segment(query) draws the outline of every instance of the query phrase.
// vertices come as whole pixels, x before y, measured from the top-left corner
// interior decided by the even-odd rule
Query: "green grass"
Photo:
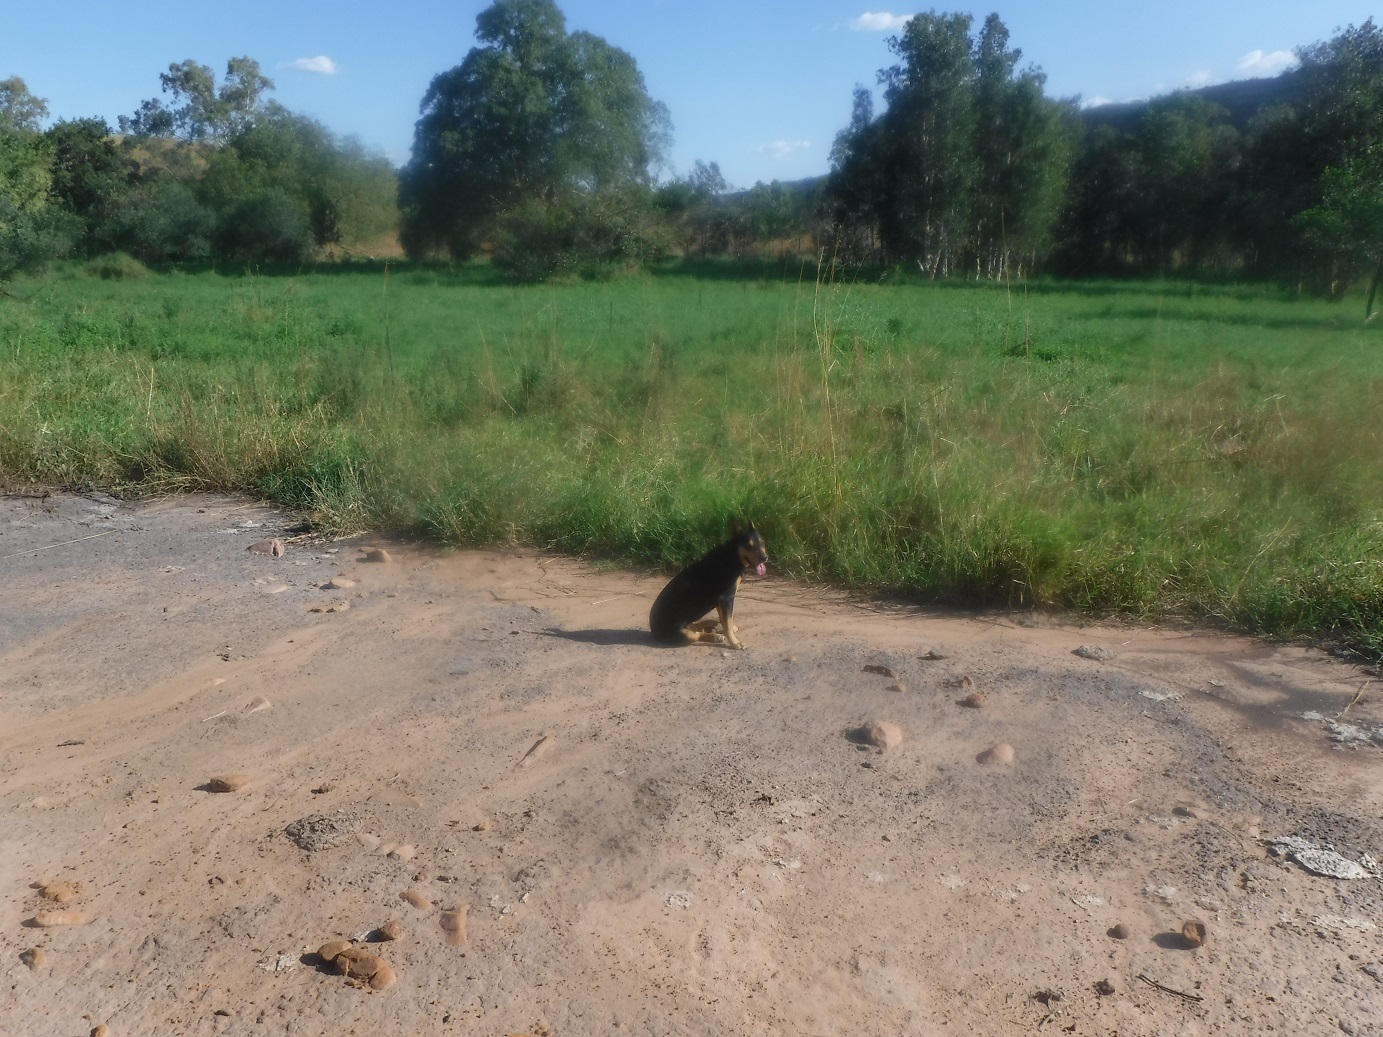
[[[1209,618],[1272,637],[1306,636],[1383,656],[1383,333],[1358,321],[1357,307],[1299,299],[1267,287],[1153,282],[919,285],[897,277],[818,284],[815,269],[686,267],[584,285],[508,287],[481,268],[351,265],[277,277],[204,273],[109,277],[80,267],[12,285],[0,300],[0,482],[16,485],[100,485],[249,491],[313,512],[335,529],[411,529],[451,543],[522,543],[671,567],[721,537],[732,514],[752,517],[764,531],[778,572],[922,600],[974,605],[1059,606],[1093,614]]]

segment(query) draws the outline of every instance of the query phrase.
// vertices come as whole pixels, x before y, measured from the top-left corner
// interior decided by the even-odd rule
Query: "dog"
[[[649,622],[653,637],[660,642],[684,645],[698,642],[727,644],[733,649],[744,649],[732,619],[736,593],[743,575],[752,568],[760,576],[765,575],[768,556],[763,538],[751,522],[746,529],[736,520],[731,526],[731,538],[682,570],[663,588],[650,609]],[[717,610],[722,633],[715,632],[716,621],[702,618],[713,608]]]

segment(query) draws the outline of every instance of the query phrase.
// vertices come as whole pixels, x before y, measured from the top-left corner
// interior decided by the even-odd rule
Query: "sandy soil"
[[[1270,852],[1268,838],[1300,835],[1356,861],[1383,857],[1383,772],[1381,686],[1326,653],[1204,633],[873,608],[769,578],[745,583],[737,616],[747,650],[655,647],[643,626],[659,579],[524,552],[457,552],[387,543],[392,562],[364,562],[360,542],[291,542],[281,559],[248,554],[252,541],[291,533],[295,518],[239,501],[196,497],[132,506],[107,497],[0,498],[0,1034],[75,1037],[107,1023],[111,1034],[729,1034],[733,1035],[1383,1033],[1383,889],[1378,878],[1326,879]],[[361,938],[394,919],[404,937],[370,945],[398,976],[385,991],[351,984],[314,955],[329,938]],[[302,850],[285,829],[311,814],[326,814],[345,842]],[[898,724],[904,741],[884,751],[851,740],[870,719]],[[442,911],[469,905],[465,942],[448,941]],[[44,910],[79,912],[84,924],[38,927]],[[1203,920],[1209,939],[1194,950],[1180,933],[1186,920]],[[1013,762],[983,764],[976,756],[1000,742],[1013,746]],[[34,887],[63,881],[77,894],[60,906]],[[238,792],[210,792],[210,777],[248,775]],[[1116,653],[1103,661],[1073,654],[1083,644]]]

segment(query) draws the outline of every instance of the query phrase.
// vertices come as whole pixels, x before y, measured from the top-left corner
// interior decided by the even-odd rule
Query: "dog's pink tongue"
[[[766,575],[766,563],[759,563],[756,568],[756,574],[762,577]]]

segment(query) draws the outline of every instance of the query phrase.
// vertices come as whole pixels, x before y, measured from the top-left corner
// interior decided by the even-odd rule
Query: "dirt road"
[[[289,544],[282,558],[248,553],[250,543],[291,532],[293,517],[231,499],[196,497],[133,505],[98,496],[0,499],[0,1033],[24,1037],[159,1034],[803,1035],[966,1034],[1383,1034],[1383,885],[1370,870],[1383,855],[1383,687],[1322,652],[1203,633],[870,608],[770,577],[745,583],[736,615],[748,650],[655,647],[644,627],[658,579],[525,552],[445,552],[381,541]],[[398,977],[386,990],[351,984],[314,955],[329,938],[362,938],[395,919],[403,938],[367,944]],[[1267,845],[1295,835],[1354,862],[1355,879],[1319,876]],[[872,720],[898,725],[903,742],[885,750],[861,744],[857,728]],[[469,907],[464,941],[440,923],[445,910]],[[1203,921],[1208,939],[1197,949],[1181,933],[1185,921]],[[237,792],[211,792],[212,777],[245,776]],[[55,910],[82,916],[81,924],[39,926]],[[1013,748],[1011,763],[978,759],[1001,742]],[[391,562],[364,561],[368,545],[387,547]]]

